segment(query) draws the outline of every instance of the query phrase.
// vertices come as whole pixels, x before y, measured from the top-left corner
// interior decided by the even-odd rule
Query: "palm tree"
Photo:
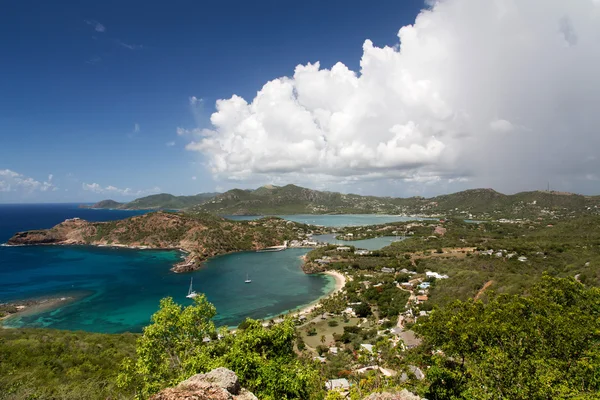
[[[322,335],[320,340],[322,344],[323,343],[324,344],[326,340],[326,339],[325,335]]]

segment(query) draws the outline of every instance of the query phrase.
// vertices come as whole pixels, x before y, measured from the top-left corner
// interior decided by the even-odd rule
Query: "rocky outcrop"
[[[193,376],[182,382],[174,388],[165,389],[151,397],[150,400],[259,400],[252,393],[241,387],[236,374],[232,371],[222,367],[211,371],[206,374],[198,374]]]
[[[405,389],[401,391],[396,393],[383,392],[385,393],[374,393],[366,397],[364,400],[426,400],[410,392]]]
[[[183,273],[192,272],[200,268],[201,264],[200,260],[196,256],[192,255],[185,258],[185,260],[181,262],[174,265],[170,270],[176,273]]]
[[[17,233],[6,242],[10,245],[43,244],[85,244],[85,238],[96,234],[96,229],[94,225],[84,220],[77,218],[69,219],[61,223],[50,229],[44,230],[37,230],[21,232]]]
[[[329,266],[330,265],[322,265],[315,262],[305,261],[304,261],[301,266],[302,271],[307,274],[312,274],[321,273],[327,270]]]

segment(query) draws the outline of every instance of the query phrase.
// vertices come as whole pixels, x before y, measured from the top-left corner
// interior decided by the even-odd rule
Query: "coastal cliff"
[[[186,259],[172,268],[173,272],[186,272],[198,269],[201,263],[212,256],[238,251],[250,251],[283,244],[287,240],[297,239],[303,232],[304,225],[278,218],[265,218],[253,221],[232,221],[202,213],[155,212],[117,221],[101,222],[90,222],[77,218],[69,219],[49,229],[19,232],[8,240],[8,245],[87,245],[158,249],[180,249],[187,253]]]

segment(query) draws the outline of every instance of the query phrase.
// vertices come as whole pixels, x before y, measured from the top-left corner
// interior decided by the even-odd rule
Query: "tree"
[[[324,344],[326,342],[326,338],[325,335],[321,335],[320,342]]]
[[[362,302],[362,303],[356,306],[355,306],[354,310],[357,316],[361,318],[363,318],[368,316],[372,314],[371,308],[369,305],[364,302]]]
[[[194,304],[185,308],[175,304],[171,298],[161,300],[159,311],[152,316],[152,324],[145,328],[136,348],[137,360],[127,359],[123,365],[123,371],[119,376],[118,382],[121,387],[134,387],[137,398],[145,398],[165,387],[174,385],[195,374],[205,372],[221,366],[233,370],[237,375],[241,384],[262,399],[270,400],[283,399],[317,399],[323,396],[323,381],[313,360],[299,360],[293,349],[296,338],[294,323],[289,317],[281,323],[270,327],[263,327],[261,322],[249,319],[244,322],[244,328],[233,335],[226,329],[220,329],[220,339],[209,341],[203,340],[217,333],[211,319],[216,313],[214,306],[202,295],[194,298]]]
[[[132,384],[137,387],[140,396],[144,397],[164,387],[175,384],[198,371],[198,360],[209,356],[202,351],[204,344],[203,339],[209,336],[216,330],[211,320],[216,314],[215,306],[208,302],[203,294],[194,298],[194,305],[184,308],[174,302],[172,298],[165,298],[160,301],[160,309],[152,317],[152,324],[144,328],[142,337],[138,340],[136,348],[137,361],[126,360],[124,367],[125,373],[120,375],[120,382],[122,386]],[[210,364],[206,359],[206,365]]]
[[[487,304],[477,301],[456,302],[442,309],[434,310],[429,318],[417,324],[415,328],[425,339],[424,345],[430,355],[432,350],[441,349],[444,355],[431,356],[427,377],[430,382],[427,398],[434,399],[460,398],[495,399],[559,399],[564,398],[593,399],[600,390],[600,288],[586,288],[573,279],[557,279],[545,275],[540,283],[532,288],[527,296],[515,296],[501,295],[493,298]]]

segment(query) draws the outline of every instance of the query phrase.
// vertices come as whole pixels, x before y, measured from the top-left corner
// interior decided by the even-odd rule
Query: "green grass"
[[[299,332],[306,345],[315,349],[318,345],[322,345],[320,336],[325,335],[326,340],[324,345],[332,346],[334,342],[333,334],[343,334],[344,330],[344,326],[355,326],[362,321],[360,318],[350,318],[348,323],[344,322],[343,318],[339,317],[331,318],[329,317],[325,320],[321,320],[313,326],[317,329],[317,335],[311,336],[307,336],[308,325],[300,329]],[[334,327],[329,326],[327,322],[331,320],[335,320],[339,322],[338,326]]]

